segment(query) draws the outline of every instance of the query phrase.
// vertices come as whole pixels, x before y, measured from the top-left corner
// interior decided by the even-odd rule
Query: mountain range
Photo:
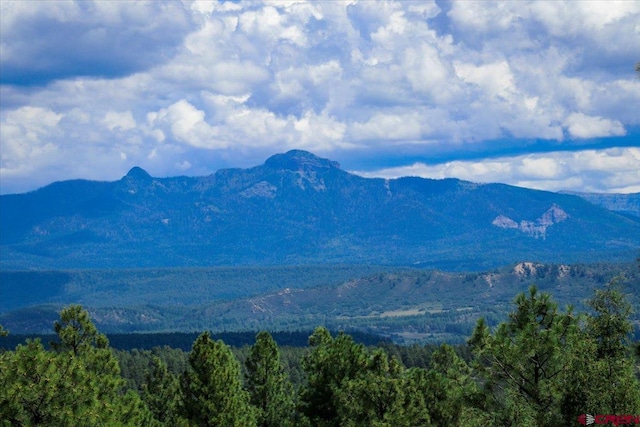
[[[278,265],[330,263],[408,265],[451,270],[481,270],[519,261],[556,262],[627,261],[636,258],[640,244],[640,219],[629,206],[639,195],[620,196],[615,199],[622,212],[606,209],[596,198],[528,189],[501,184],[480,184],[454,179],[439,180],[410,177],[393,179],[365,178],[343,171],[338,163],[298,149],[270,157],[264,164],[248,169],[222,169],[209,176],[156,178],[137,166],[117,182],[77,180],[57,182],[29,193],[0,196],[0,267],[5,270],[36,269],[169,267],[232,265]]]

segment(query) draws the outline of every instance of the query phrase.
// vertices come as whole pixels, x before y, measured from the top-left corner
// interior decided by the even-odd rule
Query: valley
[[[448,272],[411,267],[329,265],[301,266],[233,267],[107,270],[72,270],[52,272],[1,272],[4,297],[0,306],[0,323],[15,334],[50,333],[52,321],[63,306],[76,302],[88,309],[97,326],[108,333],[190,332],[208,330],[219,333],[262,330],[281,331],[311,330],[320,325],[336,330],[358,331],[373,334],[398,342],[461,342],[468,336],[478,318],[484,317],[491,326],[503,321],[514,296],[534,284],[542,291],[552,293],[561,306],[572,305],[583,310],[585,300],[617,276],[626,290],[628,299],[636,309],[633,320],[637,325],[640,302],[637,290],[640,285],[640,272],[636,263],[554,264],[524,262],[482,272]]]

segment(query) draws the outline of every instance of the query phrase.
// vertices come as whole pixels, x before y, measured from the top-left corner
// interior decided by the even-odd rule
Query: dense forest
[[[55,339],[48,347],[37,338],[0,353],[0,425],[5,426],[47,425],[52,426],[318,426],[539,426],[577,425],[580,414],[614,414],[619,425],[640,414],[640,383],[638,379],[638,344],[631,341],[633,326],[629,317],[631,307],[620,284],[615,280],[594,292],[584,312],[560,308],[549,293],[539,291],[535,286],[516,296],[506,320],[491,328],[482,318],[464,345],[399,346],[388,342],[366,346],[345,333],[332,334],[322,326],[313,331],[306,348],[279,346],[268,331],[258,333],[252,346],[233,347],[205,332],[196,337],[189,352],[169,347],[156,347],[151,350],[113,350],[81,306],[67,306],[54,325]],[[0,327],[1,336],[8,332]]]

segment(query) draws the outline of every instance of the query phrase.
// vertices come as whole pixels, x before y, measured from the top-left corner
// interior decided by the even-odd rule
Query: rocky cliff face
[[[548,228],[552,226],[568,219],[569,215],[561,208],[557,205],[554,204],[536,220],[522,220],[517,222],[510,218],[503,215],[497,217],[492,221],[492,225],[502,228],[519,230],[527,235],[537,239],[539,238],[544,239],[546,238]]]

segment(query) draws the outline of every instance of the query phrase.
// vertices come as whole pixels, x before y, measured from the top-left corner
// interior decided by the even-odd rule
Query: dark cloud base
[[[573,140],[563,141],[529,139],[525,140],[501,139],[480,142],[473,144],[423,146],[419,147],[393,147],[386,150],[382,149],[373,153],[364,152],[339,155],[337,160],[348,169],[363,171],[404,166],[419,162],[428,165],[435,165],[453,161],[468,161],[507,157],[512,157],[529,154],[556,152],[569,152],[587,150],[599,150],[620,147],[635,147],[640,146],[640,127],[628,128],[630,136]]]
[[[73,16],[63,19],[38,11],[18,18],[9,29],[2,31],[2,38],[11,54],[4,57],[1,64],[0,84],[19,86],[43,86],[53,81],[78,77],[118,78],[149,69],[153,66],[167,61],[181,45],[190,28],[185,14],[159,15],[163,6],[151,4],[147,14],[151,19],[158,14],[158,21],[152,25],[130,16],[124,10],[115,21],[101,21],[100,12],[95,10],[90,2],[76,2],[77,6],[85,16],[86,21]]]

